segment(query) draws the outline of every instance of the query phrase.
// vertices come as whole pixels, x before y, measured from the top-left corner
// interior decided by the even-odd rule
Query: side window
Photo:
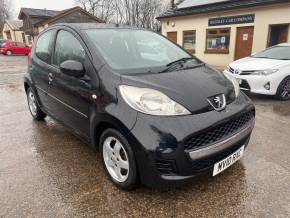
[[[50,42],[52,35],[53,32],[51,31],[49,31],[40,36],[37,41],[35,51],[36,56],[43,61],[47,63],[50,63],[50,57],[49,48]]]
[[[24,47],[25,45],[26,44],[22,43],[17,42],[17,46],[19,46]]]
[[[55,45],[55,50],[54,54],[53,63],[54,65],[58,66],[65,61],[70,60],[78,61],[82,63],[84,63],[85,59],[86,56],[85,51],[78,40],[70,33],[62,30],[58,33]]]

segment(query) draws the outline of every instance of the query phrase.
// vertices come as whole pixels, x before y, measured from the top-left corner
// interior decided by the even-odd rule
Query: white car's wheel
[[[276,95],[278,99],[285,101],[290,99],[290,76],[289,76],[285,78],[281,83],[278,88],[277,93]]]

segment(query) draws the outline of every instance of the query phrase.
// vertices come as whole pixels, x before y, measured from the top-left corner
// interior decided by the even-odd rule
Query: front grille
[[[244,114],[238,118],[231,120],[225,123],[219,125],[207,131],[192,137],[185,141],[184,146],[185,150],[192,150],[208,146],[214,144],[227,138],[238,132],[246,126],[254,117],[254,111],[251,111]]]
[[[205,170],[211,167],[213,167],[213,165],[219,162],[227,157],[232,154],[244,145],[248,139],[247,137],[246,139],[244,139],[235,145],[225,150],[224,150],[219,153],[206,158],[207,159],[203,159],[192,162],[192,166],[191,170],[197,172]]]
[[[157,159],[155,163],[157,169],[160,174],[165,175],[172,175],[177,173],[176,164],[174,160]]]

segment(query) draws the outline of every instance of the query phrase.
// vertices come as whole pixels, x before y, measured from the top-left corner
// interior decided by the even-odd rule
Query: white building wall
[[[179,17],[162,20],[162,34],[166,36],[168,31],[169,32],[177,31],[178,37],[178,44],[183,45],[183,31],[188,30],[196,30],[196,51],[195,55],[202,60],[218,68],[223,68],[233,61],[234,61],[236,40],[237,27],[248,26],[254,26],[254,34],[252,52],[253,54],[266,48],[268,37],[269,25],[274,24],[290,24],[290,4],[280,4],[282,5],[258,7],[247,9],[242,9],[229,12],[220,12],[200,15]],[[206,29],[211,28],[223,28],[226,27],[231,27],[231,36],[230,41],[229,54],[205,54],[206,42]],[[217,26],[208,27],[208,20],[211,18],[249,14],[253,13],[255,14],[255,22],[253,23],[233,25]],[[288,42],[290,42],[290,27],[289,32]],[[172,26],[172,22],[176,23],[174,27]],[[169,25],[166,24],[169,20]]]

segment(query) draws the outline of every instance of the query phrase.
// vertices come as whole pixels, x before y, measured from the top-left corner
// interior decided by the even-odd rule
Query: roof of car
[[[50,27],[59,26],[65,26],[70,27],[74,29],[86,30],[87,29],[143,29],[141,28],[135,27],[127,25],[115,24],[97,23],[60,23],[58,24],[53,25]]]

